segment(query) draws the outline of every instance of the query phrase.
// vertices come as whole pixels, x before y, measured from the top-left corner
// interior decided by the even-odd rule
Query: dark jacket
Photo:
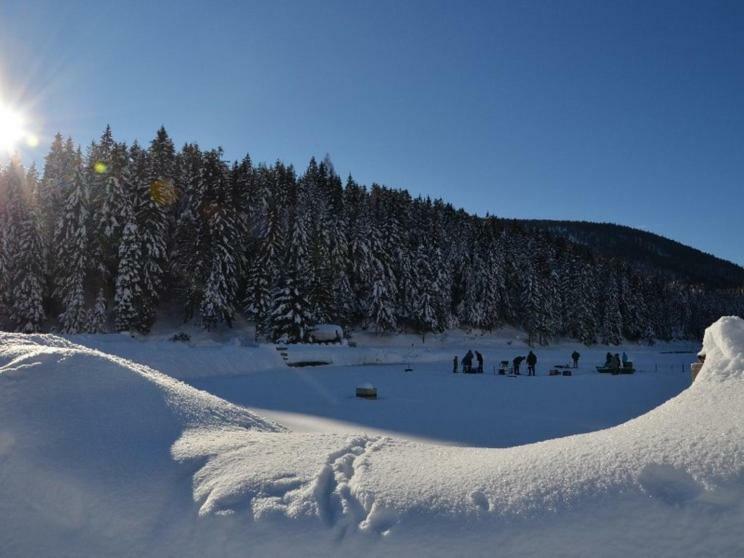
[[[531,351],[530,352],[527,357],[527,364],[530,366],[534,366],[537,362],[537,358],[535,354]]]

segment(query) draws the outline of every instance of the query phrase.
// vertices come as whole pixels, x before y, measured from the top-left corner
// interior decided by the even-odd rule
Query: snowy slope
[[[258,417],[248,411],[190,387],[144,366],[75,345],[57,337],[42,335],[29,336],[0,333],[0,533],[0,553],[1,557],[135,555],[151,551],[156,531],[179,529],[192,510],[189,476],[170,459],[169,447],[186,428],[210,427],[213,432],[236,427],[278,431],[282,427]]]
[[[273,422],[137,364],[49,336],[0,336],[0,556],[321,556],[325,555],[492,556],[603,556],[740,556],[744,550],[744,424],[744,320],[724,317],[707,331],[704,344],[708,360],[696,383],[674,399],[643,416],[611,429],[506,449],[452,447],[363,434],[288,432]]]

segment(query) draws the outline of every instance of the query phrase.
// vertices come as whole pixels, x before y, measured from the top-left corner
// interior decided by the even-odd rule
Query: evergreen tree
[[[288,247],[288,253],[282,281],[275,292],[271,317],[272,321],[273,338],[278,339],[285,336],[291,342],[301,342],[307,339],[312,322],[306,279],[307,265],[307,243],[306,216],[302,209],[295,205],[293,213],[292,230]]]
[[[622,341],[622,316],[620,312],[620,307],[619,294],[616,277],[613,269],[607,269],[607,277],[603,301],[602,320],[602,344],[619,345]]]
[[[11,161],[0,180],[4,181],[5,199],[5,208],[2,221],[2,232],[0,236],[0,249],[3,253],[0,271],[3,275],[0,293],[10,327],[16,331],[29,332],[40,331],[44,317],[43,300],[44,278],[44,256],[37,224],[38,220],[31,207],[31,196],[36,187],[35,177],[31,172],[26,178],[18,161]]]
[[[245,302],[245,313],[256,323],[256,334],[270,335],[272,328],[271,318],[273,301],[273,293],[278,286],[279,273],[277,264],[284,251],[284,233],[282,223],[281,201],[282,195],[274,173],[262,166],[258,171],[256,180],[257,186],[256,206],[253,211],[253,219],[256,229],[256,239],[248,274]]]
[[[139,305],[142,296],[141,279],[141,267],[142,249],[134,209],[130,200],[125,198],[124,205],[122,237],[119,247],[119,261],[115,283],[114,310],[115,324],[117,331],[134,331],[141,327],[142,322],[140,318]]]
[[[149,330],[154,320],[157,307],[162,293],[167,247],[166,239],[167,225],[165,207],[167,187],[161,183],[152,181],[153,167],[146,152],[135,143],[130,149],[130,162],[127,168],[127,184],[129,191],[135,194],[136,205],[135,207],[139,237],[142,243],[141,287],[142,293],[139,303],[140,329],[145,332]]]
[[[100,288],[97,295],[93,309],[90,313],[88,328],[88,333],[102,333],[106,331],[107,313],[107,306],[103,288]]]
[[[99,245],[97,251],[101,259],[100,266],[104,283],[114,279],[116,271],[119,245],[121,238],[125,210],[123,206],[125,193],[124,186],[124,179],[128,158],[128,151],[126,146],[122,144],[113,144],[109,151],[104,152],[106,161],[101,167],[101,160],[97,161],[98,166],[94,173],[99,183],[98,203],[94,213],[94,228],[96,241]],[[111,133],[108,127],[104,139]]]
[[[415,302],[413,319],[418,331],[421,335],[424,341],[426,333],[440,331],[441,325],[436,306],[436,273],[431,264],[431,256],[425,248],[420,247],[417,253],[416,259],[417,279],[417,297]]]
[[[234,315],[240,265],[238,223],[235,213],[235,206],[226,165],[221,159],[221,150],[209,151],[205,156],[202,177],[202,211],[206,215],[205,224],[202,230],[205,236],[203,243],[207,260],[199,269],[209,269],[209,274],[204,279],[203,293],[201,297],[200,312],[204,327],[210,329],[224,320],[230,325]]]
[[[89,266],[89,224],[90,218],[88,206],[89,200],[88,189],[81,163],[82,157],[77,153],[77,165],[71,187],[66,193],[62,213],[58,219],[55,233],[56,259],[55,281],[56,285],[55,293],[63,308],[59,320],[62,331],[66,333],[75,333],[85,331],[88,317],[86,302],[86,294]]]

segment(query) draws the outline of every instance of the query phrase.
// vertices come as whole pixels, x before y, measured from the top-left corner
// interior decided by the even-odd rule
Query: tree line
[[[637,268],[620,259],[604,257],[590,248],[492,216],[477,217],[440,200],[412,197],[407,191],[374,184],[368,188],[338,176],[329,159],[311,160],[303,173],[281,162],[254,165],[249,156],[230,164],[219,149],[202,150],[197,144],[186,144],[178,151],[163,127],[147,147],[116,142],[109,128],[84,151],[57,134],[46,157],[42,174],[13,159],[0,170],[0,327],[22,332],[51,331],[67,333],[117,331],[148,332],[163,308],[179,308],[185,321],[196,320],[208,330],[241,318],[254,321],[258,334],[270,339],[306,340],[314,324],[331,322],[383,332],[414,331],[424,334],[456,327],[490,330],[507,324],[525,329],[532,343],[546,343],[557,337],[571,337],[587,343],[699,337],[706,326],[722,314],[743,314],[744,292],[734,289],[722,290],[685,282],[653,270]]]

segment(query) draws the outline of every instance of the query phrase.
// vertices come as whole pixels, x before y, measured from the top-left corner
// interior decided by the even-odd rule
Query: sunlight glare
[[[22,143],[29,147],[36,147],[39,143],[38,137],[27,130],[25,120],[22,114],[18,111],[6,105],[0,103],[0,153],[4,152],[11,155],[19,146]]]

